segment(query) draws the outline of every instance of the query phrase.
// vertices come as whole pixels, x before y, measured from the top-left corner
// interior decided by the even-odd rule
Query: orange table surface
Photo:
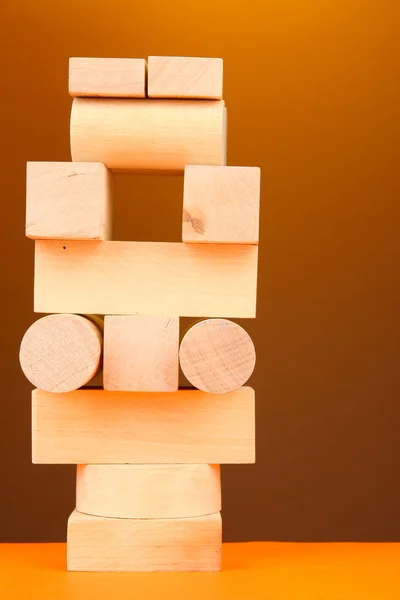
[[[400,543],[395,544],[327,543],[322,544],[257,542],[251,543],[223,544],[223,571],[219,573],[80,573],[66,572],[66,544],[0,544],[0,599],[43,600],[118,600],[122,599],[149,600],[204,600],[290,600],[373,600],[400,599]]]

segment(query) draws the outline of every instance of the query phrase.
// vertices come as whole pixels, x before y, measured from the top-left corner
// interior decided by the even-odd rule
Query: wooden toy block
[[[58,314],[43,317],[32,324],[26,332],[21,343],[19,359],[22,369],[28,380],[35,386],[48,392],[68,392],[76,389],[86,384],[98,371],[101,365],[102,345],[102,331],[94,322],[81,316],[70,314]]]
[[[80,241],[60,242],[56,240],[37,240],[35,244],[35,280],[34,311],[47,313],[60,312],[83,314],[135,314],[150,315],[165,314],[177,316],[254,317],[256,308],[257,264],[258,246],[106,241],[98,243]]]
[[[105,316],[104,331],[104,389],[114,391],[137,391],[142,392],[153,391],[162,392],[178,391],[179,366],[178,354],[179,340],[179,318],[166,316],[113,316]]]
[[[67,570],[72,571],[219,571],[221,567],[222,533],[221,516],[219,512],[204,516],[180,519],[124,519],[100,517],[82,514],[75,510],[71,515],[68,522],[67,545]]]
[[[76,507],[79,512],[103,517],[152,519],[157,518],[176,518],[197,517],[221,511],[221,486],[219,465],[196,464],[116,465],[106,465],[77,465]]]
[[[112,176],[103,164],[97,163],[47,162],[27,162],[26,228],[26,236],[35,239],[55,239],[103,240],[110,237],[111,233],[112,191],[111,180]]]
[[[101,58],[71,57],[69,61],[69,94],[74,97],[109,97],[146,98],[146,60],[139,58]]]
[[[181,390],[177,392],[159,393],[110,392],[102,390],[83,389],[65,394],[52,394],[36,389],[32,394],[32,454],[34,463],[57,464],[109,464],[128,463],[135,464],[194,463],[199,464],[254,463],[255,457],[254,390],[244,387],[226,395],[215,395],[196,390]]]
[[[237,244],[258,244],[260,196],[260,169],[256,167],[214,166],[198,166],[190,165],[185,167],[184,182],[183,222],[182,237],[184,242],[232,243]]]
[[[207,58],[191,57],[149,56],[148,61],[148,96],[152,98],[186,98],[209,99],[222,99],[223,85],[223,60],[219,58]]]
[[[197,323],[188,330],[182,340],[179,351],[180,365],[185,376],[193,386],[206,392],[217,394],[222,394],[233,391],[241,387],[249,378],[255,367],[256,356],[253,342],[247,332],[234,322],[224,319],[207,319]]]
[[[224,165],[226,158],[226,114],[224,101],[178,100],[141,100],[76,98],[73,102],[71,114],[71,152],[73,161],[100,162],[110,169],[183,173],[185,164]]]

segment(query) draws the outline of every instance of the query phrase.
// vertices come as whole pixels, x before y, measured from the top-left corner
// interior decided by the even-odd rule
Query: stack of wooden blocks
[[[26,235],[35,240],[34,312],[47,313],[28,329],[21,343],[20,362],[26,376],[36,388],[32,393],[32,451],[34,463],[77,464],[76,508],[68,520],[67,567],[74,571],[212,571],[221,569],[221,463],[253,463],[255,459],[255,418],[254,391],[245,385],[256,363],[253,343],[244,329],[228,318],[255,317],[257,272],[260,186],[260,168],[226,166],[226,110],[222,95],[222,59],[150,56],[148,63],[143,59],[70,59],[69,89],[72,96],[71,131],[72,162],[30,162],[27,166]],[[175,173],[184,175],[182,243],[111,241],[112,171]],[[188,329],[179,344],[179,316],[203,318]],[[193,388],[178,389],[179,365]],[[98,371],[103,370],[103,387],[89,386]]]

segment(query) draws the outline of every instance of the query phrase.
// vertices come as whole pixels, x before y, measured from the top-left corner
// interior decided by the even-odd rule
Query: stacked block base
[[[127,519],[99,517],[80,513],[75,510],[71,515],[68,522],[67,551],[67,567],[69,571],[215,571],[221,570],[222,528],[221,514],[217,513],[199,517],[172,519]]]

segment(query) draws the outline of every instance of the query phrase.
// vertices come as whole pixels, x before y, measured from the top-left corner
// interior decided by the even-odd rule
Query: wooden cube
[[[100,517],[83,514],[76,510],[69,516],[67,538],[67,570],[72,571],[192,571],[217,571],[221,570],[222,526],[220,512],[204,516],[179,519],[128,519]],[[158,493],[162,494],[162,488]]]
[[[150,98],[181,98],[204,99],[222,99],[223,85],[223,60],[219,58],[183,57],[159,56],[149,56],[148,61],[148,94]]]
[[[103,375],[104,389],[112,391],[169,392],[178,390],[179,362],[178,357],[179,335],[179,318],[166,316],[106,316],[104,326],[104,360]]]
[[[44,162],[27,162],[26,229],[26,236],[35,239],[101,240],[108,239],[111,233],[111,221],[112,181],[110,173],[102,163]]]
[[[185,167],[184,184],[183,223],[182,236],[183,242],[196,242],[239,244],[258,244],[260,197],[260,169],[256,167],[214,166],[205,166],[189,165]]]
[[[71,57],[69,61],[69,94],[74,97],[111,97],[142,98],[146,97],[146,60],[139,58],[103,58]]]

